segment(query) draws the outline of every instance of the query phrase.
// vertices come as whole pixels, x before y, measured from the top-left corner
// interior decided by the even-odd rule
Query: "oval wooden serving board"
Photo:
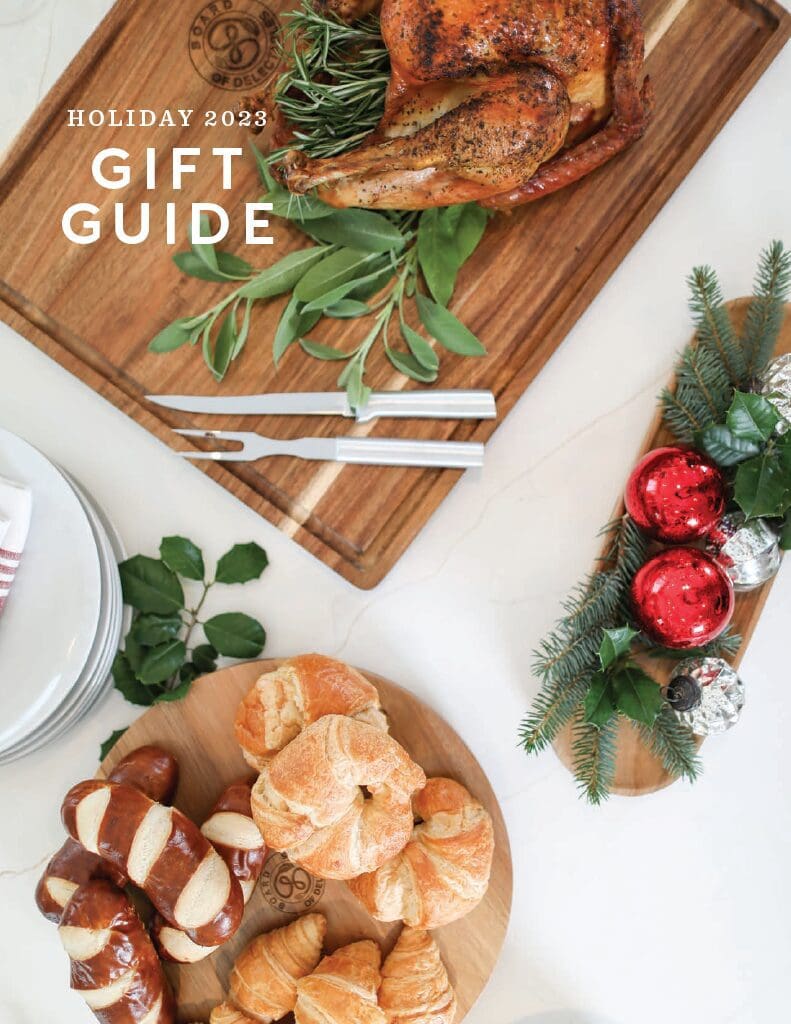
[[[668,786],[677,779],[666,771],[661,762],[643,743],[637,730],[629,721],[621,719],[617,744],[616,772],[611,791],[616,794],[626,796],[637,796],[650,794]],[[772,585],[771,580],[760,588],[746,593],[737,593],[732,628],[743,637],[743,641],[737,655],[730,660],[734,666],[738,667],[746,651]],[[672,435],[662,424],[661,410],[658,410],[635,461],[648,451],[663,445],[677,443]],[[655,678],[665,684],[677,662],[671,659],[645,658],[642,666]],[[561,732],[553,745],[560,759],[569,770],[573,771],[572,731],[570,726]],[[775,351],[775,357],[791,351],[791,304],[789,304]],[[741,298],[727,304],[737,331],[741,331],[750,298]],[[625,511],[622,499],[615,510],[612,520],[620,518]]]
[[[496,963],[506,932],[512,896],[512,867],[507,833],[497,799],[481,767],[458,735],[439,715],[406,690],[370,672],[364,673],[377,687],[391,723],[391,732],[430,776],[445,775],[460,781],[484,804],[493,818],[496,846],[490,887],[484,902],[466,917],[434,932],[459,1000],[456,1024],[460,1024],[483,989]],[[202,822],[224,787],[234,780],[252,775],[233,736],[233,721],[238,703],[262,673],[272,671],[280,662],[267,660],[230,667],[198,680],[184,701],[152,707],[128,729],[100,767],[105,775],[123,755],[143,744],[159,744],[178,758],[181,773],[175,804],[196,822]],[[224,998],[229,971],[237,955],[255,935],[293,920],[296,915],[316,909],[328,920],[327,951],[356,940],[368,937],[379,942],[386,956],[394,943],[401,925],[376,923],[340,881],[321,882],[293,867],[279,854],[271,854],[237,935],[207,960],[190,966],[170,965],[166,968],[178,1000],[180,1022],[206,1020],[211,1009]]]

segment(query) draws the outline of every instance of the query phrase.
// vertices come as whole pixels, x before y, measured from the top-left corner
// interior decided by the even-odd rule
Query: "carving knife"
[[[435,390],[431,391],[373,392],[365,405],[354,411],[351,407],[345,392],[319,392],[267,394],[222,397],[169,395],[149,395],[147,400],[164,407],[179,411],[202,414],[246,415],[302,415],[343,416],[364,423],[379,418],[490,419],[496,418],[496,405],[493,393],[485,390]]]

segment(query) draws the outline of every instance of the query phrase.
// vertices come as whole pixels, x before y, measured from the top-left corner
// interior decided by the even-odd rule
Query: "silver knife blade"
[[[315,392],[311,393],[281,393],[223,397],[168,395],[147,395],[147,399],[153,403],[174,410],[192,413],[240,415],[339,415],[346,417],[353,417],[346,392]]]

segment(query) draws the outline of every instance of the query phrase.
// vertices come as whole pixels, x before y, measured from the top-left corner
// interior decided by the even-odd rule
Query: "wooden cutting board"
[[[622,717],[618,734],[616,772],[611,791],[619,795],[638,796],[656,792],[677,780],[666,772],[660,760],[644,745],[637,729]],[[737,669],[745,654],[774,581],[770,581],[750,592],[737,593],[732,624],[733,630],[744,638],[736,657],[729,659]],[[659,408],[635,459],[635,465],[646,452],[665,445],[677,443],[671,432],[664,427]],[[678,662],[671,659],[646,658],[636,659],[642,662],[643,668],[665,686]],[[561,760],[569,770],[573,770],[572,734],[570,728],[565,728],[557,738],[554,747]],[[791,303],[786,308],[786,315],[775,352],[776,356],[791,352]],[[732,318],[737,330],[741,330],[750,299],[744,298],[728,303]],[[613,515],[613,521],[625,514],[624,500],[619,500]],[[749,713],[750,692],[748,688],[747,693],[748,708],[745,713]],[[716,741],[727,742],[727,737],[715,737]]]
[[[376,685],[391,724],[391,732],[430,776],[447,775],[462,783],[483,803],[493,818],[496,846],[490,885],[484,901],[463,919],[433,932],[458,998],[459,1008],[455,1024],[460,1024],[486,984],[496,962],[505,937],[512,897],[512,867],[508,837],[497,799],[480,765],[455,731],[428,706],[397,685],[367,671],[363,674]],[[280,662],[269,660],[234,666],[197,680],[185,701],[155,706],[134,722],[100,767],[105,775],[122,756],[139,746],[156,743],[176,755],[180,766],[180,779],[175,804],[193,820],[203,822],[221,791],[231,782],[251,775],[233,735],[233,721],[238,703],[262,673],[272,671]],[[293,920],[299,913],[318,911],[328,920],[327,951],[366,937],[379,942],[386,956],[399,934],[400,924],[383,924],[372,919],[341,882],[318,880],[291,865],[280,854],[272,853],[267,861],[262,878],[245,912],[244,922],[236,936],[208,960],[188,966],[166,965],[179,1005],[179,1021],[204,1020],[226,992],[228,975],[237,955],[255,935]]]
[[[33,117],[0,170],[0,317],[161,439],[172,444],[171,425],[239,428],[239,418],[184,417],[146,404],[146,392],[230,393],[333,389],[338,367],[314,361],[292,348],[276,373],[271,362],[271,340],[284,301],[275,301],[255,313],[248,349],[219,388],[193,350],[158,357],[146,351],[149,339],[170,320],[209,308],[226,289],[180,276],[161,232],[165,202],[220,201],[235,215],[227,247],[263,266],[302,243],[297,232],[278,222],[276,246],[244,249],[239,205],[260,195],[252,160],[235,177],[232,192],[221,192],[215,163],[204,160],[177,197],[167,184],[149,194],[138,177],[122,192],[104,192],[90,178],[90,160],[101,147],[123,146],[139,169],[145,147],[241,145],[246,133],[237,127],[203,128],[203,112],[231,110],[272,71],[267,49],[262,49],[247,85],[218,87],[200,40],[203,25],[240,9],[263,16],[262,0],[188,0],[174,5],[155,0],[119,0]],[[775,0],[644,0],[649,71],[657,91],[656,115],[646,137],[630,151],[578,185],[493,222],[479,250],[460,276],[453,309],[483,339],[490,355],[477,361],[444,355],[439,387],[488,387],[496,393],[501,421],[789,37],[791,18]],[[458,479],[460,472],[313,464],[282,457],[253,464],[204,465],[204,471],[353,583],[368,589],[383,578]],[[386,422],[355,428],[335,419],[250,418],[243,425],[279,437],[342,433],[487,440],[496,423]],[[115,202],[152,202],[153,238],[133,248],[119,244],[109,231],[94,246],[76,246],[66,240],[58,226],[65,207],[80,201],[95,202],[108,229]],[[67,127],[68,109],[191,108],[197,113],[191,128]],[[370,383],[380,389],[410,387],[379,352],[371,362]],[[353,321],[323,327],[319,338],[344,346],[361,327]],[[294,0],[266,0],[274,12],[293,6]],[[182,215],[178,237],[187,235]]]

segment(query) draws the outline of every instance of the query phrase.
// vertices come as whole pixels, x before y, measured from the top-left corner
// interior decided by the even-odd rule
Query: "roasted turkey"
[[[336,157],[314,160],[295,150],[286,155],[282,174],[289,190],[299,194],[316,188],[321,199],[337,207],[419,209],[476,200],[492,208],[512,207],[554,192],[596,169],[643,134],[650,116],[652,93],[648,78],[643,81],[644,36],[638,0],[381,0],[381,32],[390,55],[392,69],[384,115],[376,132],[358,149]],[[378,0],[317,0],[347,21],[379,8]]]

